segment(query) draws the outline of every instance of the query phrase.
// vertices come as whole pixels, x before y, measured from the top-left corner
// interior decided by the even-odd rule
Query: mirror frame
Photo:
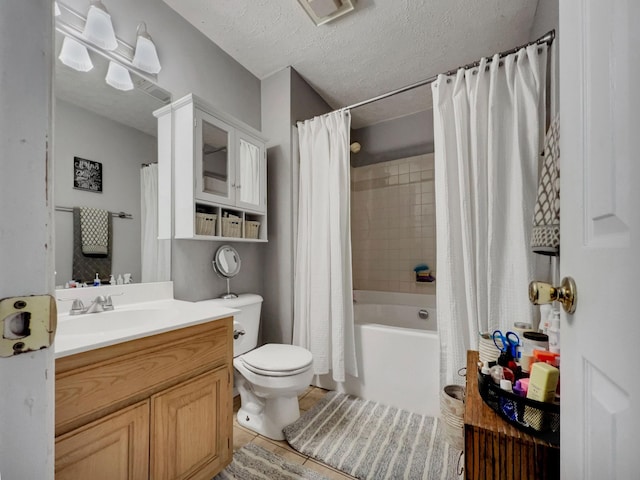
[[[236,276],[240,271],[241,267],[241,259],[236,249],[230,245],[226,244],[221,246],[216,250],[212,264],[214,269],[217,274],[224,278],[232,278]],[[229,272],[228,269],[221,266],[221,260],[223,256],[226,252],[231,252],[237,261],[236,263],[236,267]]]

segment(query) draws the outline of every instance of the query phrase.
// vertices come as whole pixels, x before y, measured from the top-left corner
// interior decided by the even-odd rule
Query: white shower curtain
[[[484,58],[476,69],[460,70],[453,76],[440,75],[432,86],[435,136],[435,173],[437,244],[437,291],[438,325],[441,342],[441,380],[442,384],[463,383],[457,371],[466,364],[466,350],[478,349],[479,333],[512,327],[515,321],[532,322],[534,311],[528,300],[528,283],[533,280],[537,261],[529,246],[536,195],[538,165],[543,141],[547,46],[532,45],[502,59],[496,55],[489,64]]]
[[[344,382],[346,374],[357,376],[353,316],[350,223],[350,167],[349,163],[350,127],[350,112],[342,111],[298,123],[300,155],[298,228],[294,287],[294,320],[293,343],[306,348],[313,352],[313,374],[326,374],[330,371],[335,382]]]
[[[142,282],[170,281],[170,269],[171,265],[170,250],[170,240],[158,240],[158,168],[157,164],[151,164],[142,168],[141,173],[141,254]]]

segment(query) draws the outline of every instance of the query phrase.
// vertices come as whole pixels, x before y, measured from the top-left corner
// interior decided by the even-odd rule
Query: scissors
[[[501,330],[495,330],[492,336],[494,343],[501,352],[510,354],[513,359],[517,359],[517,348],[520,344],[520,340],[518,335],[514,332],[508,330],[505,335]],[[499,346],[496,340],[499,339],[501,343]]]

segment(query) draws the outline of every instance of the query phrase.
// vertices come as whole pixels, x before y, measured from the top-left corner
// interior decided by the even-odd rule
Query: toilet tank
[[[260,295],[254,294],[241,294],[237,298],[225,299],[215,299],[198,302],[200,304],[209,304],[240,310],[234,317],[234,337],[237,336],[234,340],[234,357],[245,353],[257,347],[261,307],[263,299]],[[244,331],[244,335],[239,333]]]

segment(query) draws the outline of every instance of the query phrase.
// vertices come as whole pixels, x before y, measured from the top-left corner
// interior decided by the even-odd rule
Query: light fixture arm
[[[145,80],[153,84],[157,84],[157,75],[149,73],[136,67],[133,63],[134,52],[135,50],[133,46],[116,37],[118,44],[117,48],[111,51],[105,50],[98,47],[85,39],[82,34],[86,20],[84,16],[67,6],[59,0],[57,3],[60,10],[60,15],[55,17],[55,29],[66,36],[71,37],[79,43],[85,46],[91,51],[100,55],[108,60],[113,61],[124,66]]]

